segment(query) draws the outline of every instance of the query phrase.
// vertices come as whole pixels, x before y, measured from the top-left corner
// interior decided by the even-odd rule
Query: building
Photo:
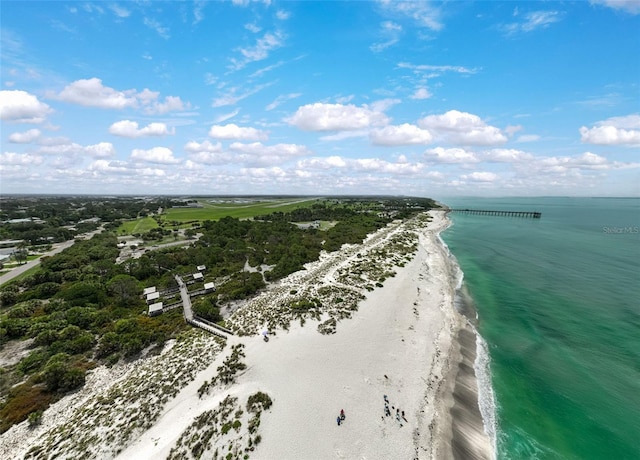
[[[202,272],[206,270],[206,266],[204,265],[200,265],[196,267],[199,272]]]
[[[211,292],[216,290],[215,286],[213,282],[209,282],[204,284],[204,288],[206,292]]]
[[[196,281],[203,281],[204,277],[202,273],[198,272],[193,274],[193,279]]]
[[[158,292],[153,292],[146,295],[146,300],[148,304],[154,303],[154,301],[158,300],[160,296],[160,293]]]
[[[155,286],[153,286],[151,287],[145,288],[143,291],[143,295],[146,296],[149,294],[156,292],[157,290]]]
[[[151,316],[155,316],[160,315],[163,311],[163,302],[158,302],[150,305],[149,304],[148,311],[148,315]]]

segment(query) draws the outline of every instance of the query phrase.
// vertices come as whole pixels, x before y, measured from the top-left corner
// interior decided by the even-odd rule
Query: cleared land
[[[159,227],[157,223],[153,218],[149,217],[145,217],[134,220],[125,222],[118,228],[117,233],[118,235],[127,234],[144,233],[154,228]]]
[[[213,203],[208,200],[199,200],[198,203],[203,207],[199,208],[171,208],[166,210],[162,215],[162,219],[168,222],[175,221],[179,222],[194,221],[217,220],[228,216],[236,218],[249,218],[261,215],[269,214],[275,212],[288,212],[298,208],[310,206],[318,201],[316,198],[305,200],[277,200],[242,203],[229,202]]]

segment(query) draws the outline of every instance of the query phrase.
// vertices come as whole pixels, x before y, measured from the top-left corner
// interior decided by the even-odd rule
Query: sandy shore
[[[348,248],[307,267],[301,274],[292,275],[270,294],[238,314],[238,318],[255,318],[255,334],[245,337],[233,336],[223,351],[209,354],[209,364],[191,375],[193,379],[162,405],[152,424],[132,431],[131,439],[109,448],[88,448],[94,458],[153,459],[172,456],[192,459],[198,449],[205,449],[203,458],[213,458],[216,449],[222,458],[231,452],[233,458],[278,459],[317,459],[342,458],[395,459],[492,458],[491,449],[479,415],[473,363],[475,356],[475,338],[464,318],[454,310],[455,281],[446,250],[436,236],[449,224],[443,212],[432,211],[433,221],[425,228],[395,224],[368,239],[362,247]],[[394,268],[395,276],[386,279],[382,286],[370,291],[362,289],[366,297],[348,319],[339,320],[334,334],[320,334],[316,326],[328,316],[289,324],[288,331],[276,330],[265,343],[259,333],[267,324],[265,309],[278,307],[286,293],[313,288],[303,283],[327,287],[350,278],[344,273],[370,249],[378,251],[396,236],[411,233],[417,243],[412,259]],[[23,423],[0,436],[1,458],[20,458],[31,446],[35,446],[65,420],[45,418],[45,425],[31,434]],[[234,383],[215,382],[219,367],[227,363],[233,345],[241,345],[246,367],[237,374]],[[274,404],[253,420],[246,404],[249,396],[259,391],[268,394]],[[108,443],[103,425],[91,432],[93,443]],[[345,421],[338,427],[336,418],[344,408]],[[36,458],[48,458],[46,447]],[[391,415],[385,416],[385,395]],[[215,435],[201,437],[208,428]],[[206,382],[209,390],[198,395]]]

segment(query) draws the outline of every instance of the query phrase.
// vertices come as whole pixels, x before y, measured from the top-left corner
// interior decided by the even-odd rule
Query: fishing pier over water
[[[537,219],[541,218],[541,212],[531,211],[515,211],[493,210],[489,210],[467,209],[455,208],[457,209],[450,209],[451,212],[455,212],[460,213],[476,215],[499,216],[515,217],[528,218],[533,218]]]

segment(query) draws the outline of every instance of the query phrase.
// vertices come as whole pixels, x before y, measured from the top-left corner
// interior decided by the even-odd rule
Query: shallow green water
[[[475,301],[479,317],[479,331],[487,343],[491,360],[491,376],[496,406],[498,459],[640,459],[640,199],[556,198],[460,199],[442,200],[452,208],[458,207],[484,209],[542,211],[542,219],[471,216],[452,213],[453,226],[442,235],[464,272],[465,284]]]

